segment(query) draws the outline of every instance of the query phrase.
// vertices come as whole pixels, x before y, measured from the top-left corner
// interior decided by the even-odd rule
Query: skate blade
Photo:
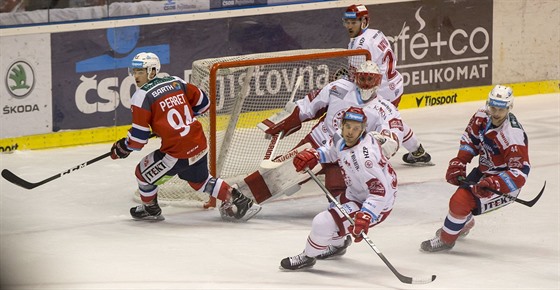
[[[165,220],[165,217],[162,215],[158,216],[152,216],[141,218],[137,218],[133,217],[133,220],[138,221],[156,222],[162,221]]]
[[[434,163],[430,161],[431,162],[422,162],[408,163],[404,162],[401,164],[407,165],[405,166],[416,167],[420,167],[435,166],[435,164]]]
[[[313,265],[311,266],[301,268],[293,269],[288,269],[284,268],[281,266],[279,266],[279,269],[284,272],[301,272],[308,271],[313,269]]]
[[[262,210],[262,207],[259,205],[255,203],[253,205],[241,219],[238,220],[243,221],[247,221],[252,218]]]
[[[248,210],[244,216],[238,219],[233,216],[228,215],[224,214],[220,214],[223,221],[232,222],[245,222],[252,218],[257,214],[259,213],[262,208],[261,206],[257,204],[253,204],[253,206],[249,209]]]

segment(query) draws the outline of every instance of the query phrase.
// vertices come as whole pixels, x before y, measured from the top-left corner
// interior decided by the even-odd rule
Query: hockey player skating
[[[348,49],[365,49],[369,51],[373,62],[377,64],[382,74],[382,80],[377,92],[379,96],[391,102],[397,109],[403,93],[403,80],[402,76],[396,68],[397,64],[397,59],[393,51],[389,42],[383,33],[379,30],[368,28],[370,21],[367,8],[363,5],[359,4],[349,6],[345,11],[343,18],[343,23],[350,37],[350,41],[348,45]],[[403,156],[403,161],[409,164],[424,165],[432,165],[431,160],[431,156],[425,150],[410,127],[405,123],[403,123],[405,134],[401,144],[410,152]],[[360,60],[351,58],[349,76],[352,77],[352,72],[359,64]]]
[[[325,259],[345,254],[347,248],[351,243],[351,234],[356,242],[361,242],[363,233],[367,234],[368,229],[384,221],[392,210],[397,191],[397,179],[396,174],[382,151],[381,147],[373,132],[365,133],[367,118],[363,110],[357,107],[350,107],[343,115],[341,129],[326,146],[322,146],[317,149],[307,149],[297,154],[293,161],[296,170],[301,171],[307,168],[312,169],[318,162],[329,163],[338,161],[338,165],[342,170],[348,187],[338,199],[346,211],[354,219],[354,227],[346,218],[333,204],[326,210],[316,215],[313,220],[312,227],[303,252],[295,256],[284,258],[281,262],[280,269],[295,270],[312,267],[316,263],[316,259]]]
[[[450,160],[446,175],[446,179],[448,183],[459,186],[451,198],[449,204],[449,210],[442,228],[437,230],[434,238],[421,243],[421,250],[428,252],[436,252],[453,248],[458,237],[465,236],[474,225],[474,216],[483,214],[500,208],[512,203],[527,179],[530,169],[527,135],[515,116],[509,111],[513,108],[514,98],[512,88],[500,85],[496,85],[490,92],[485,106],[479,109],[471,118],[461,138],[458,156]],[[466,176],[466,167],[477,154],[480,158],[477,166]],[[489,192],[486,188],[493,189],[509,196],[502,196]]]
[[[356,76],[354,82],[344,79],[340,79],[328,84],[320,90],[310,94],[300,100],[287,104],[285,109],[279,113],[263,121],[259,126],[264,127],[267,134],[274,135],[282,133],[284,137],[300,129],[302,122],[319,119],[318,123],[313,127],[310,133],[300,141],[296,148],[312,147],[317,148],[328,143],[339,127],[344,112],[351,106],[361,107],[369,120],[366,131],[381,132],[375,135],[383,143],[382,148],[388,159],[398,150],[400,139],[402,135],[402,122],[397,109],[387,101],[376,98],[376,90],[379,85],[381,78],[378,67],[370,61],[362,63],[355,73]],[[347,189],[340,167],[335,163],[324,163],[319,174],[325,174],[326,188],[336,197]],[[257,174],[252,174],[250,179],[245,178],[257,202],[262,203],[278,193],[266,187],[271,183]],[[285,170],[293,170],[292,167]]]
[[[152,132],[161,138],[161,147],[144,157],[138,164],[135,171],[141,199],[143,204],[130,209],[130,213],[135,220],[163,220],[162,212],[157,201],[158,185],[175,175],[188,182],[193,189],[207,194],[224,202],[220,212],[224,218],[241,219],[247,220],[256,214],[261,209],[258,205],[221,179],[209,176],[207,161],[207,141],[201,124],[195,117],[207,111],[210,105],[208,96],[197,87],[175,76],[157,77],[161,67],[159,59],[156,54],[143,52],[135,55],[129,72],[134,77],[138,89],[131,98],[132,126],[126,137],[119,140],[111,146],[111,159],[127,158],[132,150],[141,150],[147,142]]]

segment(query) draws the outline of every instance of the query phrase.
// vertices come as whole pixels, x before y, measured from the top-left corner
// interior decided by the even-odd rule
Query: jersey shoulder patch
[[[523,129],[522,125],[520,124],[514,114],[510,112],[509,114],[509,118],[510,122],[512,128],[516,128]]]
[[[346,96],[350,89],[353,84],[353,83],[350,82],[346,80],[340,79],[330,84],[330,87],[328,88],[330,96],[342,99]]]

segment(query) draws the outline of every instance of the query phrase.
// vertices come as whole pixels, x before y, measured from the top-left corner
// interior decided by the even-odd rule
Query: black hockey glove
[[[123,159],[129,156],[129,155],[132,150],[129,150],[126,144],[126,138],[122,138],[114,143],[112,146],[111,151],[111,158],[114,159]]]

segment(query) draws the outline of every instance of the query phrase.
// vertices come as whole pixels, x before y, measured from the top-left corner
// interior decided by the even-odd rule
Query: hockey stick
[[[105,158],[111,155],[111,152],[107,152],[102,155],[73,167],[57,174],[39,182],[33,183],[25,180],[19,177],[9,170],[4,168],[0,174],[8,181],[23,188],[28,189],[32,189],[39,186],[61,177],[64,175],[69,174],[85,167]]]
[[[71,173],[92,164],[105,158],[111,155],[111,152],[107,152],[97,157],[85,162],[68,169],[55,175],[41,181],[34,183],[27,181],[16,175],[8,169],[3,169],[1,173],[2,177],[3,177],[8,181],[23,188],[28,189],[32,189],[39,186]],[[156,136],[156,135],[152,133],[149,138]]]
[[[269,160],[273,158],[279,141],[283,136],[283,132],[281,132],[273,136],[270,142],[266,152],[263,160],[260,165],[261,167],[266,168],[273,168],[279,166],[276,162]],[[291,96],[287,103],[287,104],[292,103],[294,99],[299,87],[303,80],[303,75],[299,75],[294,85]]]
[[[411,284],[424,284],[432,282],[436,279],[436,275],[431,275],[431,277],[422,277],[421,279],[405,276],[398,272],[394,267],[366,234],[362,232],[362,237],[367,243],[389,268],[393,273],[402,283]],[[304,169],[310,176],[324,192],[330,201],[332,201],[338,209],[347,219],[354,226],[354,221],[347,212],[343,209],[341,204],[334,198],[325,186],[309,168]]]
[[[546,181],[545,181],[543,186],[539,193],[538,193],[536,197],[531,200],[528,201],[517,198],[501,192],[491,188],[485,187],[483,189],[491,192],[498,195],[511,199],[515,200],[514,201],[526,206],[531,207],[539,200],[543,193],[546,186]],[[468,181],[460,177],[459,181],[464,184],[472,186],[477,184],[478,183],[472,181]]]

